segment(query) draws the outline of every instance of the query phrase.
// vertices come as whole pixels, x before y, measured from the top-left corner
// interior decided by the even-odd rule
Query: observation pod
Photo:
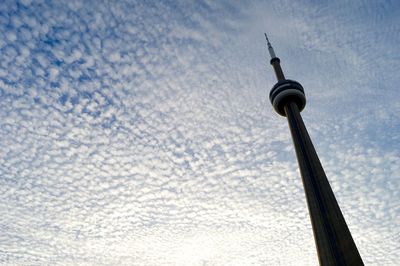
[[[297,81],[285,79],[277,82],[270,91],[269,98],[273,107],[277,113],[283,116],[287,116],[286,115],[284,108],[289,102],[294,102],[301,113],[302,109],[303,110],[306,104],[306,100],[303,87]]]

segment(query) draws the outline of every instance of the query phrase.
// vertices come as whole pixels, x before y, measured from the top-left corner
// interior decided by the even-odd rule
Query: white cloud
[[[305,87],[309,103],[302,114],[365,263],[369,265],[396,265],[399,247],[398,230],[399,144],[397,136],[399,116],[398,91],[392,85],[399,62],[396,58],[389,60],[391,67],[380,73],[385,60],[371,55],[376,49],[398,53],[398,36],[382,30],[385,24],[395,32],[397,26],[386,17],[393,16],[390,5],[376,11],[373,3],[331,3],[326,7],[290,1],[247,4],[243,5],[220,2],[188,4],[114,2],[110,3],[83,1],[45,3],[24,1],[22,6],[8,1],[0,18],[0,28],[6,33],[0,44],[0,206],[2,236],[0,258],[1,264],[111,265],[316,265],[317,259],[304,194],[286,121],[274,113],[268,101],[269,89],[274,82],[262,33],[268,31],[288,77],[300,80]],[[366,40],[375,42],[375,46],[366,45]]]

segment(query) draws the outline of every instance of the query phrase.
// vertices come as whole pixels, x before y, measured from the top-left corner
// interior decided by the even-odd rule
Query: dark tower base
[[[293,102],[289,102],[283,106],[289,125],[294,145],[303,182],[314,235],[317,248],[320,265],[325,266],[330,266],[349,265],[353,266],[364,265],[334,195],[310,138],[303,121],[297,104]]]

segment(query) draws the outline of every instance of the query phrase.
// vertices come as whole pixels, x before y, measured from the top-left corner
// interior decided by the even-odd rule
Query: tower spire
[[[265,37],[267,41],[268,50],[272,60],[273,57],[274,58],[276,58],[276,56],[273,48],[270,42],[266,33],[264,33],[265,35]]]
[[[270,42],[266,33],[264,33],[267,41],[268,50],[271,57],[270,63],[273,67],[278,81],[285,80],[285,78],[282,70],[280,64],[280,60],[276,55],[274,50]]]
[[[320,264],[322,266],[360,266],[364,265],[329,183],[301,116],[300,112],[303,110],[306,104],[306,100],[303,87],[296,81],[285,79],[280,64],[280,60],[275,54],[266,34],[265,35],[269,51],[271,58],[270,62],[275,71],[278,81],[273,87],[270,92],[270,100],[276,112],[281,115],[287,117],[288,122],[292,137],[302,178],[308,207]]]

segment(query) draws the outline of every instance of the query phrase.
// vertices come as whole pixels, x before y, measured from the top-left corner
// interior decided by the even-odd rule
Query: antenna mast
[[[273,58],[276,58],[276,56],[273,48],[270,42],[269,41],[269,40],[266,33],[264,33],[265,35],[266,41],[267,39],[267,44],[270,56],[271,56],[271,60]]]
[[[282,70],[280,64],[280,60],[276,55],[272,46],[271,43],[270,43],[266,33],[264,33],[267,41],[268,50],[271,57],[270,63],[273,67],[278,81],[285,80],[285,78]]]

